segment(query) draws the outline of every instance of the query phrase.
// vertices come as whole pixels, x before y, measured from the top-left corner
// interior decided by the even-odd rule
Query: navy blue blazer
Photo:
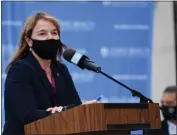
[[[5,113],[5,123],[3,133],[3,135],[16,134],[24,134],[24,125],[26,124],[51,115],[51,113],[46,111],[47,108],[57,106],[63,106],[73,104],[78,105],[82,104],[74,85],[73,81],[67,68],[64,64],[57,62],[52,61],[52,71],[55,79],[56,87],[56,103],[53,99],[52,94],[52,87],[44,71],[36,59],[30,51],[25,57],[19,60],[12,65],[8,72],[5,83],[4,101]]]

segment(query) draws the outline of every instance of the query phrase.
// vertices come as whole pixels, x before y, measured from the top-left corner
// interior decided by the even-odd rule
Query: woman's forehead
[[[37,32],[43,30],[51,30],[49,31],[53,30],[57,30],[57,28],[51,21],[45,20],[38,20],[34,28],[33,27],[33,32]]]

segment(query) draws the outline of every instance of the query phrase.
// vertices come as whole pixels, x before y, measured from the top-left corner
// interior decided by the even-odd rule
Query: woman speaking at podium
[[[5,83],[4,101],[5,113],[5,123],[3,133],[3,135],[16,134],[24,134],[24,125],[37,120],[48,116],[56,112],[63,106],[74,104],[76,105],[80,105],[82,104],[75,87],[69,72],[67,68],[61,61],[61,57],[64,47],[67,47],[60,41],[60,26],[55,18],[46,13],[37,13],[29,18],[24,26],[18,48],[15,54],[6,69],[7,77]],[[83,104],[93,103],[96,101],[92,100],[94,101],[89,101]],[[59,58],[59,61],[56,59]]]

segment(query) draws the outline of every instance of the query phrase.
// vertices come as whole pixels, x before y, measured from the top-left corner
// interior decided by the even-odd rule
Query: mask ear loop
[[[32,51],[32,49],[33,48],[29,47],[29,51]],[[30,37],[28,37],[29,39],[33,41],[34,40]]]

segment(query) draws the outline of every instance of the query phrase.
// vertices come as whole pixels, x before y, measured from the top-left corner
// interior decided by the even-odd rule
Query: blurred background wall
[[[162,92],[168,85],[176,85],[176,73],[175,44],[174,13],[173,2],[111,2],[106,2],[60,2],[56,3],[52,2],[48,3],[28,2],[2,2],[2,99],[2,126],[4,123],[4,110],[3,106],[4,84],[6,76],[4,71],[7,64],[16,50],[20,36],[24,23],[29,16],[37,12],[42,11],[52,14],[60,20],[62,36],[62,40],[70,47],[75,49],[85,54],[101,66],[103,70],[115,78],[133,88],[138,90],[148,97],[152,98],[155,102],[159,102],[161,97]],[[137,98],[131,96],[130,92],[120,86],[100,75],[87,71],[83,71],[72,65],[66,62],[65,63],[69,69],[82,100],[84,101],[96,98],[102,94],[104,95],[102,102],[140,102]]]
[[[163,91],[167,86],[172,85],[176,85],[176,67],[175,48],[175,35],[174,11],[174,7],[173,2],[157,2],[155,9],[154,20],[153,40],[153,49],[152,62],[153,60],[152,69],[152,95],[151,93],[152,98],[155,102],[159,102]]]

